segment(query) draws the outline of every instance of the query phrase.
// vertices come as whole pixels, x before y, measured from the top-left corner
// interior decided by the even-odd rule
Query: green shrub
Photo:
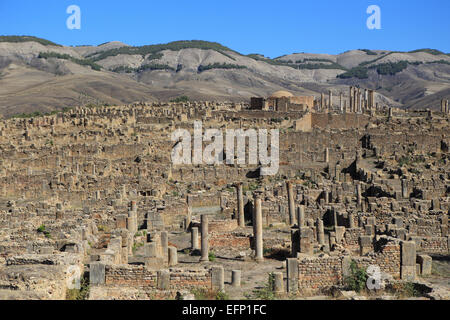
[[[407,68],[408,64],[408,61],[400,61],[396,63],[391,62],[380,64],[376,66],[375,67],[377,71],[378,74],[383,75],[395,75],[395,74],[400,72]]]
[[[196,300],[212,300],[217,299],[218,294],[219,293],[211,289],[208,289],[200,287],[201,288],[197,288],[191,289],[191,293],[194,294]]]
[[[425,49],[421,49],[415,50],[408,52],[411,53],[424,52],[434,55],[445,55],[445,53],[436,49],[432,49],[426,48]]]
[[[153,54],[157,54],[164,50],[178,51],[184,49],[190,48],[194,48],[206,50],[214,50],[231,59],[234,60],[234,58],[224,52],[228,51],[236,52],[218,43],[198,40],[192,40],[190,41],[176,41],[165,44],[149,45],[133,47],[123,47],[107,50],[100,53],[94,53],[87,56],[88,57],[93,57],[92,60],[97,61],[102,60],[110,56],[116,56],[120,54],[140,55],[145,56],[149,54],[153,57]]]
[[[368,49],[360,49],[360,51],[362,51],[366,53],[368,55],[377,55],[377,53]]]
[[[10,42],[14,43],[27,42],[31,41],[39,43],[46,46],[50,45],[54,46],[58,46],[61,47],[61,45],[52,42],[48,40],[32,36],[0,36],[0,42]]]
[[[345,278],[344,281],[348,289],[351,290],[358,292],[362,291],[366,286],[366,281],[367,283],[368,276],[364,268],[359,268],[354,260],[352,260],[350,264],[350,275]]]
[[[215,253],[212,251],[210,251],[208,255],[208,257],[209,261],[214,262],[216,259]]]
[[[216,295],[216,300],[229,300],[229,298],[228,294],[221,290],[219,290]]]
[[[189,102],[189,97],[188,97],[184,95],[182,96],[180,96],[174,99],[170,100],[170,102],[179,103],[184,103]]]
[[[48,59],[49,58],[55,58],[60,59],[69,60],[77,64],[84,66],[89,66],[94,70],[99,71],[101,70],[101,66],[92,61],[88,59],[79,59],[71,56],[67,54],[62,54],[55,52],[40,52],[38,58]]]
[[[41,225],[37,228],[37,232],[39,233],[43,233],[46,238],[51,238],[51,234],[47,231],[46,230],[46,226],[43,224]]]
[[[138,243],[134,243],[132,247],[132,249],[133,255],[140,247],[144,246],[144,243],[140,242],[136,242]]]
[[[273,300],[275,299],[274,286],[275,278],[273,273],[269,273],[268,281],[264,284],[262,288],[254,290],[253,292],[253,296],[255,299],[264,300]]]
[[[353,68],[346,72],[338,75],[337,77],[343,79],[355,78],[362,79],[367,79],[368,77],[368,69],[364,67],[360,66]]]
[[[88,277],[84,276],[79,280],[81,281],[80,285],[80,289],[67,289],[66,294],[66,300],[86,300],[89,296],[89,289],[90,289]]]
[[[207,70],[214,69],[246,69],[247,67],[245,66],[233,64],[223,63],[212,63],[214,64],[204,65],[200,65],[198,68],[198,72],[200,73]]]

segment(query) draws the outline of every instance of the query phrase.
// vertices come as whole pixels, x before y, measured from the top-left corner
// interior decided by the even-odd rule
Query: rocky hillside
[[[353,50],[337,55],[297,53],[271,59],[258,54],[244,55],[214,42],[198,41],[177,41],[166,44],[132,47],[120,42],[110,42],[96,46],[65,47],[46,40],[33,37],[3,36],[0,40],[0,113],[7,116],[37,111],[46,112],[56,109],[88,104],[120,104],[141,101],[170,100],[183,95],[193,100],[225,100],[229,101],[246,100],[252,96],[265,96],[277,90],[288,90],[296,94],[318,95],[331,89],[337,94],[342,91],[347,95],[348,85],[357,85],[378,90],[377,100],[383,103],[408,108],[438,108],[442,97],[450,95],[450,55],[437,50],[425,49],[408,52],[395,52],[379,50]]]

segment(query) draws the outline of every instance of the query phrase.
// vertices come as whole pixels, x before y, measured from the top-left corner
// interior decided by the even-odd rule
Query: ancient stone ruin
[[[348,92],[325,91],[321,97],[296,97],[280,91],[267,99],[252,99],[251,103],[188,102],[184,103],[140,103],[124,106],[78,107],[65,113],[33,118],[1,120],[0,125],[0,299],[67,299],[75,295],[87,299],[204,299],[226,297],[234,299],[287,298],[303,299],[308,297],[357,299],[400,298],[402,286],[412,285],[420,299],[449,299],[447,258],[450,248],[448,217],[450,206],[450,112],[447,100],[442,100],[441,112],[421,111],[410,112],[383,105],[373,90],[351,87]],[[194,130],[194,121],[202,121],[203,128],[279,130],[279,168],[275,175],[261,175],[261,164],[173,164],[170,154],[177,143],[170,139],[176,129]],[[352,281],[356,271],[364,272],[367,279],[359,293]],[[246,156],[257,147],[246,140]],[[444,274],[434,270],[443,264]]]

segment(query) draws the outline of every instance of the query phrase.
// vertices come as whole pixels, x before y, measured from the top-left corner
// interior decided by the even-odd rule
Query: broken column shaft
[[[262,231],[263,233],[262,224],[262,215],[261,196],[258,192],[254,194],[255,204],[255,230],[254,236],[255,242],[255,257],[256,261],[262,261],[264,260],[263,255],[263,236]]]
[[[201,257],[200,261],[209,261],[209,253],[208,232],[208,216],[204,214],[202,215],[201,216]]]

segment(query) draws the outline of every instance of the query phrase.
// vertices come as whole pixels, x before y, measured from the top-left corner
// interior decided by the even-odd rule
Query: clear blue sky
[[[104,42],[116,40],[132,45],[156,44],[179,40],[205,40],[218,42],[242,53],[259,53],[272,57],[295,52],[328,53],[333,54],[360,48],[407,51],[422,48],[433,48],[450,53],[450,0],[295,0],[277,1],[231,0],[221,1],[185,0],[173,1],[137,0],[117,1],[95,0],[26,0],[0,0],[0,35],[34,35],[65,45],[99,44]],[[73,3],[81,8],[81,30],[69,30],[66,26],[67,15],[66,8]],[[369,16],[366,12],[367,7],[373,4],[381,8],[381,30],[369,30],[366,26],[366,21]]]

